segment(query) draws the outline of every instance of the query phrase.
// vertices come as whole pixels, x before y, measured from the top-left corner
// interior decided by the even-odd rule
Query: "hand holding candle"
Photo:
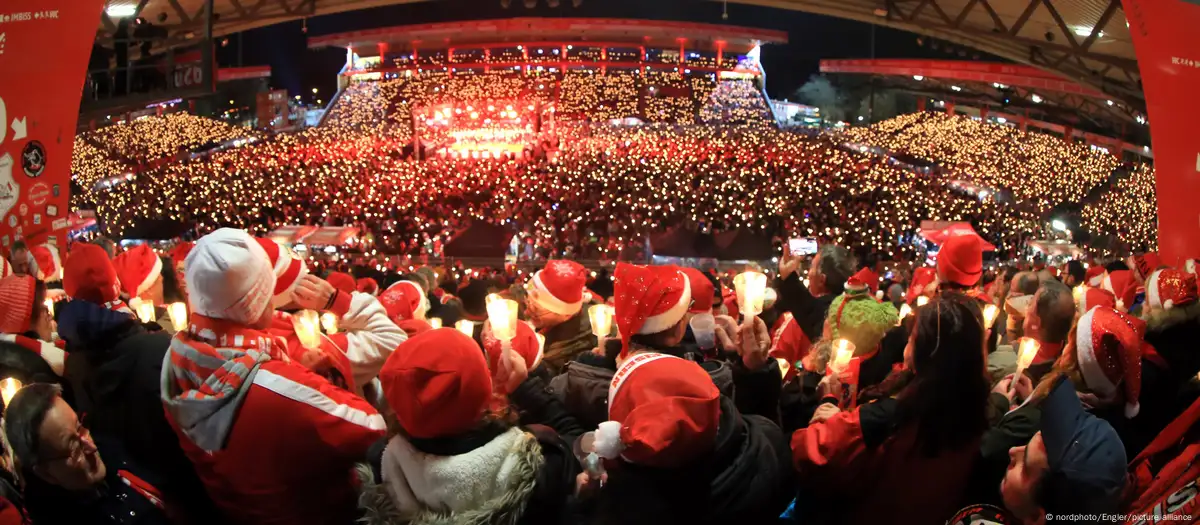
[[[734,278],[734,284],[739,311],[746,317],[756,316],[762,313],[765,296],[766,282],[765,274],[753,271],[746,271]]]
[[[1031,364],[1039,349],[1039,345],[1036,340],[1027,337],[1021,339],[1019,346],[1016,374],[1019,375]]]

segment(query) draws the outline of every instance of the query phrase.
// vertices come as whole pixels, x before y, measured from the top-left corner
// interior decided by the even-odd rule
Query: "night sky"
[[[769,94],[774,98],[787,98],[812,75],[818,72],[819,59],[871,58],[871,25],[842,19],[792,11],[734,4],[728,4],[729,19],[722,21],[722,3],[700,0],[587,0],[578,8],[571,7],[571,0],[561,0],[560,8],[550,8],[541,0],[535,9],[525,9],[522,0],[513,0],[510,9],[502,9],[499,0],[440,0],[362,10],[308,19],[308,35],[303,33],[300,21],[280,24],[229,36],[227,45],[218,50],[219,64],[225,66],[244,65],[270,65],[272,69],[271,87],[287,89],[291,95],[300,94],[308,99],[316,86],[325,100],[336,90],[335,77],[346,59],[344,49],[308,50],[306,37],[373,28],[447,21],[525,17],[601,17],[688,21],[783,30],[789,33],[789,44],[764,46],[762,57],[767,72]],[[878,27],[875,36],[875,55],[879,58],[938,58],[971,59],[972,52],[965,57],[920,45],[913,33]]]

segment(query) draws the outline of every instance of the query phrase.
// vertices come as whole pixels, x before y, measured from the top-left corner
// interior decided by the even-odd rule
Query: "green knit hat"
[[[876,348],[888,330],[896,326],[900,317],[896,309],[890,302],[879,302],[866,294],[849,292],[835,298],[830,305],[826,319],[829,324],[833,338],[844,338],[852,342],[860,350]]]

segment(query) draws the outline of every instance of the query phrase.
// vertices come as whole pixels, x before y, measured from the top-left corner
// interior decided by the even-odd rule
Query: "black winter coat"
[[[731,399],[722,396],[720,423],[715,447],[712,453],[684,467],[673,469],[659,469],[622,462],[608,470],[608,480],[598,496],[592,523],[630,525],[764,524],[775,523],[794,497],[794,477],[788,440],[778,426],[763,417],[740,414]]]

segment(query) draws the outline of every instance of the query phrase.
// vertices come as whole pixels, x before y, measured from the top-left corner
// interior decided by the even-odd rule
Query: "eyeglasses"
[[[79,421],[74,434],[71,438],[67,448],[67,453],[59,456],[39,460],[39,464],[44,464],[64,461],[70,464],[76,464],[80,462],[86,454],[95,449],[95,445],[90,443],[90,430]]]

